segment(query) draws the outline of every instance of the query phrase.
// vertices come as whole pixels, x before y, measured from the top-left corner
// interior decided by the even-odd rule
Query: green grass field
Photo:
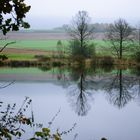
[[[15,41],[17,42],[6,47],[9,48],[16,48],[21,49],[19,48],[24,49],[31,49],[44,50],[51,51],[56,50],[57,41],[59,40],[21,40],[21,41],[19,40],[17,41]],[[8,42],[14,41],[12,40],[7,40],[5,41],[0,41],[0,47],[1,47]],[[66,40],[62,40],[63,45],[66,46],[68,45],[68,42]]]
[[[33,60],[34,59],[34,55],[30,54],[7,54],[7,57],[11,59],[9,60]]]
[[[24,49],[35,49],[40,50],[53,51],[57,50],[57,41],[59,40],[20,40],[22,41],[18,40],[15,44],[10,44],[12,45],[7,46],[7,48],[16,48],[21,49],[19,48]],[[97,40],[93,41],[90,41],[95,43],[97,48],[100,48],[102,46],[106,46],[106,42],[105,42],[101,40]],[[14,41],[12,40],[4,40],[6,41],[1,40],[0,43],[0,47],[1,47],[8,42]],[[69,43],[67,40],[62,40],[62,42],[63,46],[67,48]]]
[[[58,50],[57,45],[58,40],[20,40],[16,41],[17,42],[6,47],[9,48],[26,49],[28,50],[29,49],[45,51],[56,51]],[[106,42],[102,40],[91,40],[91,43],[94,43],[96,48],[96,53],[98,56],[111,55],[112,55],[109,51],[105,51],[105,49],[103,48],[107,47],[109,42]],[[34,59],[34,55],[32,54],[22,54],[12,53],[8,53],[7,55],[9,59],[14,60],[32,60]],[[68,50],[68,46],[69,44],[68,40],[61,40],[62,43],[64,47],[63,49],[66,51]],[[8,42],[14,41],[15,40],[1,40],[0,43],[0,47],[2,47]],[[5,53],[0,53],[3,54]]]

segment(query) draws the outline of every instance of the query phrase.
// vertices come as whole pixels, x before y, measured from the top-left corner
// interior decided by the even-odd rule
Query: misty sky
[[[119,18],[123,18],[127,20],[130,24],[136,25],[140,20],[140,0],[25,0],[27,4],[31,5],[31,9],[27,16],[27,21],[31,24],[31,28],[36,29],[34,28],[47,29],[60,26],[64,24],[69,24],[73,16],[80,10],[84,10],[88,12],[90,17],[92,18],[92,22],[95,23],[97,22],[102,23],[109,23]]]

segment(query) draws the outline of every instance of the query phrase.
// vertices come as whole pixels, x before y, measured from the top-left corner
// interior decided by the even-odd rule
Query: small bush
[[[101,61],[101,65],[113,65],[114,63],[114,59],[110,56],[104,56],[102,60]]]
[[[134,56],[134,59],[137,61],[135,62],[140,62],[140,51],[137,51]]]
[[[9,58],[5,55],[0,55],[0,60],[4,60],[3,61],[8,59]]]
[[[95,44],[91,43],[93,44],[85,43],[85,41],[83,47],[80,46],[80,41],[78,40],[73,40],[69,42],[69,47],[70,51],[69,49],[71,57],[76,56],[78,56],[79,58],[80,55],[84,57],[85,58],[90,58],[95,57],[96,53]]]

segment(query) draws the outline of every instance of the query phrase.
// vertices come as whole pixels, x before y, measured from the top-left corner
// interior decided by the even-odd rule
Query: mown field
[[[58,40],[54,40],[50,39],[51,40],[17,40],[16,43],[9,45],[4,49],[3,54],[5,54],[11,59],[18,60],[23,60],[27,59],[27,60],[35,58],[34,57],[34,55],[52,55],[53,53],[57,53],[58,50],[57,45]],[[96,47],[96,52],[101,52],[102,48],[102,47],[107,45],[104,41],[100,40],[91,40],[91,43],[94,43]],[[68,51],[69,41],[67,40],[61,40],[63,47],[63,51],[64,49],[66,53]],[[11,42],[16,40],[1,40],[0,43],[0,47],[3,47],[6,43]]]
[[[57,51],[57,44],[58,40],[17,40],[19,41],[15,41],[17,42],[6,47],[9,48],[25,49],[45,50],[43,51]],[[106,46],[107,44],[107,43],[101,40],[91,40],[91,43],[95,43],[96,47],[98,47],[97,49],[103,46]],[[4,40],[0,41],[0,47],[4,46],[6,43],[11,42],[16,40],[7,40],[3,41]],[[68,40],[61,40],[62,43],[65,48],[68,48],[69,42]]]
[[[22,33],[14,32],[15,33],[10,33],[7,38],[7,39],[0,40],[0,47],[3,47],[6,43],[10,42],[15,41],[15,43],[7,46],[1,54],[5,54],[7,55],[9,59],[16,60],[33,60],[35,55],[42,55],[51,56],[57,54],[58,50],[57,44],[58,40],[61,40],[63,48],[64,51],[67,52],[69,44],[69,40],[68,35],[67,35],[63,33],[30,33],[32,32],[26,33],[27,32]],[[108,55],[112,54],[110,52],[105,50],[105,48],[108,48],[108,43],[110,42],[106,42],[102,39],[104,39],[103,33],[99,34],[97,34],[93,40],[90,40],[90,43],[94,43],[95,45],[96,51],[97,56]]]

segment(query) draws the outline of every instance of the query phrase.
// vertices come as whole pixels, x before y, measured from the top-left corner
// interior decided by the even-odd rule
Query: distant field
[[[7,38],[10,40],[66,40],[70,39],[70,36],[66,33],[60,33],[56,32],[55,34],[55,32],[51,33],[46,31],[47,32],[43,31],[45,32],[41,31],[40,32],[36,31],[32,31],[34,32],[30,31],[28,32],[24,31],[26,32],[10,32],[7,34]],[[97,40],[101,40],[105,38],[105,37],[104,33],[94,33],[93,36],[93,38]]]
[[[7,46],[7,48],[11,48],[26,49],[34,49],[41,50],[45,50],[49,51],[56,50],[57,41],[59,40],[19,40],[14,44],[10,44],[12,45]],[[12,41],[14,40],[7,40],[5,41],[0,41],[0,47],[1,47],[8,42]],[[64,46],[68,45],[68,42],[64,40],[61,42],[65,45]]]
[[[26,49],[46,51],[57,51],[57,47],[56,47],[58,39],[59,40],[61,40],[63,44],[63,45],[66,49],[68,46],[68,41],[70,38],[67,33],[58,33],[40,32],[11,32],[7,34],[7,38],[4,42],[4,40],[0,40],[0,47],[1,47],[8,42],[12,41],[16,41],[16,43],[8,46],[6,47],[9,48]],[[94,40],[95,40],[94,42],[98,48],[98,50],[101,46],[105,46],[106,45],[104,41],[101,40],[104,38],[104,34],[102,33],[95,33],[93,36]]]
[[[12,45],[7,46],[7,48],[11,48],[26,49],[33,49],[37,50],[52,51],[57,51],[57,41],[59,40],[19,40],[14,44],[10,44]],[[90,42],[94,42],[97,47],[105,46],[107,44],[103,41],[99,40],[94,40]],[[8,42],[12,41],[14,40],[7,40],[5,41],[0,41],[0,47],[1,47]],[[68,46],[68,41],[66,40],[61,40],[64,47],[67,48]]]
[[[11,32],[13,33],[8,33],[7,39],[5,40],[0,40],[0,47],[3,47],[7,42],[16,41],[16,43],[8,46],[4,49],[3,54],[6,54],[8,57],[9,58],[13,60],[19,60],[17,59],[24,60],[29,60],[34,59],[34,56],[37,55],[46,55],[50,56],[52,55],[58,51],[57,44],[58,40],[62,40],[61,41],[64,47],[63,49],[66,51],[68,50],[68,46],[69,44],[68,40],[70,39],[68,35],[65,33],[54,33],[38,32],[40,33],[34,32]],[[107,43],[102,40],[104,36],[103,33],[96,33],[94,36],[94,40],[91,40],[91,43],[94,43],[96,47],[96,52],[99,53],[103,53],[103,46],[107,46]]]
[[[35,55],[44,55],[51,56],[58,52],[57,43],[58,40],[54,40],[50,39],[51,40],[17,40],[15,44],[12,44],[6,47],[2,53],[7,55],[9,59],[14,60],[33,60]],[[93,41],[96,46],[96,51],[97,53],[102,52],[102,46],[106,46],[107,45],[104,41],[100,40],[91,40],[91,44]],[[64,47],[65,53],[68,49],[68,44],[69,44],[68,40],[61,40]],[[7,42],[15,41],[13,40],[1,40],[0,43],[0,47],[4,46]]]

